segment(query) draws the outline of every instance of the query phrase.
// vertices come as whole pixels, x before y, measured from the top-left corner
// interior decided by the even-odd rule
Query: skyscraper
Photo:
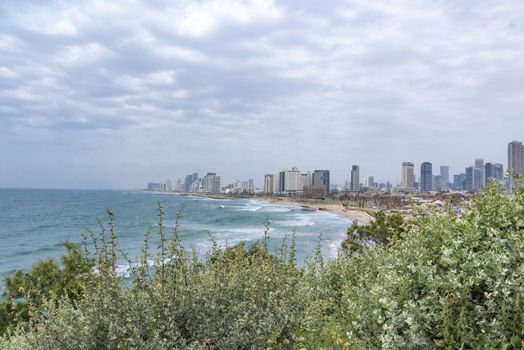
[[[500,181],[504,181],[504,169],[503,164],[499,163],[493,164],[494,170],[493,172],[495,180]]]
[[[480,189],[478,190],[481,190],[485,183],[485,171],[484,160],[482,159],[475,159],[475,168],[480,170],[480,182],[475,184],[477,188],[478,187],[480,186]]]
[[[275,193],[274,192],[274,183],[275,175],[271,174],[265,174],[264,177],[264,193],[269,194]]]
[[[432,163],[428,162],[423,162],[421,165],[420,187],[421,192],[430,192],[432,189]]]
[[[433,176],[433,186],[434,190],[438,191],[442,191],[443,189],[443,184],[442,175],[435,175],[437,176]]]
[[[513,141],[508,144],[508,166],[509,188],[510,192],[513,192],[514,187],[518,187],[515,183],[515,179],[512,177],[519,175],[524,175],[524,147],[522,142],[517,141]]]
[[[364,185],[367,188],[371,190],[372,189],[374,189],[375,185],[374,181],[374,177],[372,176],[366,176],[364,180],[365,180]]]
[[[448,166],[442,165],[444,166],[440,166],[440,174],[442,181],[442,189],[449,189],[450,180],[449,173],[449,166]]]
[[[189,192],[191,191],[192,179],[192,174],[191,176],[190,174],[186,176],[184,184],[184,192]]]
[[[465,181],[464,190],[467,191],[473,191],[474,189],[474,167],[467,167],[465,170],[465,176],[466,174]]]
[[[313,185],[313,174],[309,171],[305,172],[307,173],[302,173],[301,176],[301,186],[303,191],[304,187],[310,186]]]
[[[474,191],[478,192],[482,190],[483,185],[482,176],[482,172],[480,168],[475,167],[473,171],[473,178],[474,182],[473,183],[473,187]]]
[[[301,185],[301,174],[297,167],[293,167],[292,170],[285,171],[284,174],[284,192],[291,193],[295,193],[304,191]]]
[[[202,181],[203,187],[203,191],[207,193],[220,193],[221,190],[220,185],[220,176],[216,175],[216,173],[213,173],[209,172],[203,177]]]
[[[324,186],[325,190],[324,191],[324,195],[328,195],[330,192],[330,171],[328,170],[315,170],[313,174],[313,178],[312,180],[313,186]]]
[[[402,165],[402,170],[401,187],[407,189],[413,189],[415,186],[414,181],[415,183],[414,168],[414,164],[410,162],[403,162]]]
[[[278,192],[280,193],[284,193],[285,191],[285,171],[281,171],[280,173],[279,171],[279,175],[278,188],[279,188]]]
[[[351,188],[350,190],[354,192],[358,192],[360,191],[359,174],[359,167],[358,165],[354,165],[352,166],[351,175]]]
[[[490,179],[492,178],[496,180],[497,181],[504,181],[503,165],[499,163],[493,164],[489,162],[488,161],[485,165],[485,180],[484,184],[486,185],[488,184]]]

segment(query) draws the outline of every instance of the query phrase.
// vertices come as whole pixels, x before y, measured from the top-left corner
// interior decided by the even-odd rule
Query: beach
[[[268,198],[257,198],[257,200],[261,200],[269,202],[273,204],[277,204],[301,207],[306,210],[310,209],[313,210],[326,211],[334,213],[345,218],[347,218],[362,224],[368,225],[374,221],[374,217],[364,210],[351,208],[346,208],[340,203],[322,203],[322,202],[304,199],[276,198],[266,197]]]

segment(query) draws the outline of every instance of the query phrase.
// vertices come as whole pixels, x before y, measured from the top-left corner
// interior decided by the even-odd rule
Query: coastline
[[[346,209],[342,204],[334,203],[320,203],[316,201],[306,200],[302,199],[298,200],[294,200],[289,198],[265,198],[264,197],[255,199],[275,204],[286,205],[291,206],[300,207],[306,210],[321,211],[325,211],[330,212],[353,221],[356,221],[361,224],[369,225],[374,221],[374,217],[365,211],[350,208]]]
[[[361,224],[368,225],[374,221],[374,217],[366,211],[359,209],[346,208],[340,203],[326,203],[316,200],[300,198],[295,199],[286,197],[269,197],[265,196],[259,197],[231,197],[226,195],[198,193],[183,194],[171,192],[155,192],[143,191],[147,193],[190,196],[211,198],[215,199],[228,200],[238,199],[259,201],[273,204],[297,207],[307,210],[318,211],[325,211],[333,213],[344,218],[356,221]]]

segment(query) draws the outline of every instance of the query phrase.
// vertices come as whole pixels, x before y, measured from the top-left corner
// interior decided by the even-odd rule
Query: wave
[[[312,219],[312,217],[307,215],[302,214],[298,214],[294,216],[289,220],[282,220],[273,222],[280,226],[291,227],[300,227],[311,226],[315,225],[315,223]]]
[[[240,211],[244,211],[255,212],[260,210],[262,208],[259,206],[248,206],[250,207],[241,208],[237,209]]]

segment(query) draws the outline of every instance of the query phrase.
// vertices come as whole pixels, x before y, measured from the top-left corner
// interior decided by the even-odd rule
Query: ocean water
[[[171,227],[175,224],[177,213],[181,211],[179,234],[183,244],[188,250],[193,246],[201,257],[211,248],[210,234],[214,236],[217,243],[222,246],[235,244],[242,241],[255,242],[262,238],[266,221],[270,221],[269,246],[274,252],[280,247],[284,236],[296,233],[297,260],[301,264],[307,256],[313,256],[321,233],[323,237],[321,244],[323,257],[335,256],[351,221],[328,212],[303,211],[299,208],[274,204],[253,200],[227,200],[198,197],[111,190],[58,190],[24,189],[0,189],[0,275],[8,274],[17,269],[28,269],[38,260],[61,256],[65,251],[62,241],[81,242],[81,233],[87,226],[97,232],[97,217],[107,222],[106,208],[110,209],[114,214],[119,247],[133,257],[137,255],[142,247],[144,236],[149,226],[155,227],[158,222],[156,209],[158,200],[164,209],[166,227]],[[152,244],[158,240],[153,233]]]

